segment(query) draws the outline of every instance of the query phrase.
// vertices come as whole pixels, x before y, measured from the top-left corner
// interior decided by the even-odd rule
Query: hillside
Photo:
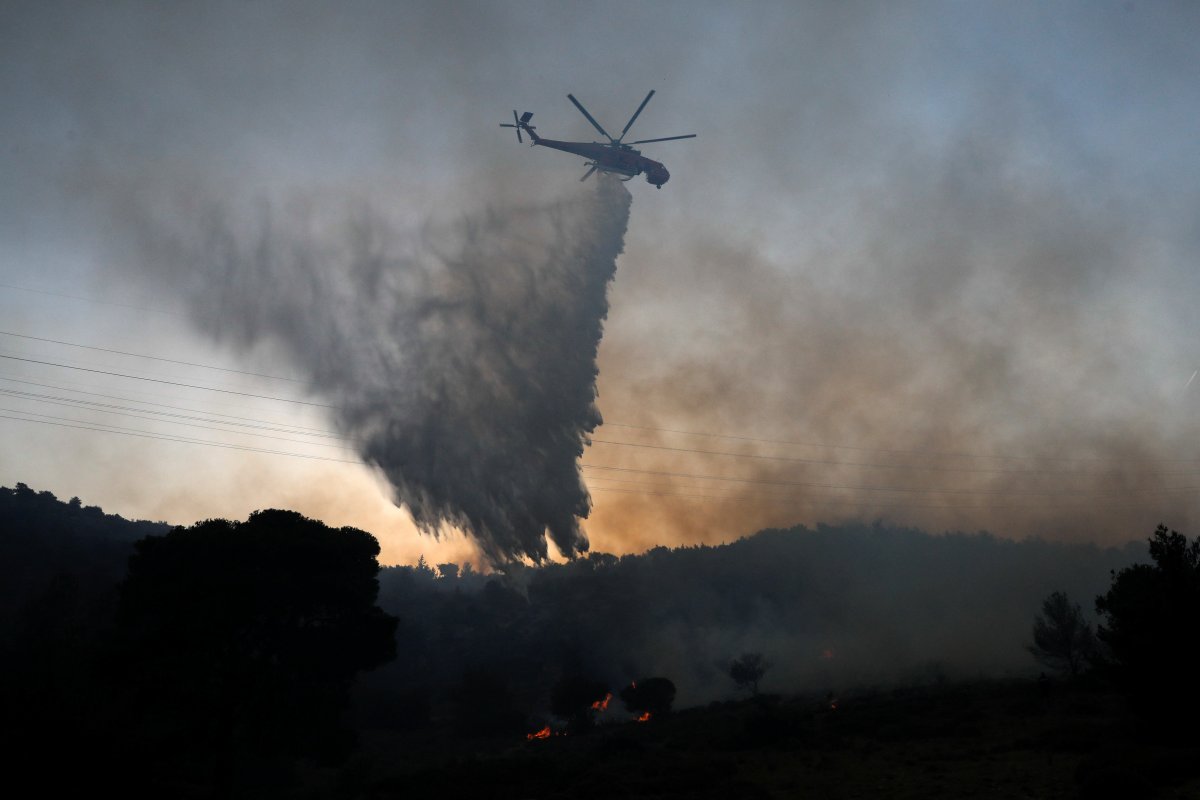
[[[688,709],[645,725],[627,721],[601,725],[584,735],[554,736],[548,739],[452,738],[438,732],[372,737],[354,767],[337,776],[337,792],[382,798],[409,796],[484,796],[498,798],[765,798],[810,797],[850,800],[952,798],[1200,798],[1200,747],[1138,740],[1122,699],[1102,683],[1061,684],[1035,681],[1005,681],[903,688],[841,697],[773,696]]]

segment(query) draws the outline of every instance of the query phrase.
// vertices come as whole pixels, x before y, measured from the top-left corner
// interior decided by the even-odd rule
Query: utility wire
[[[241,451],[357,465],[360,461],[241,445],[188,437],[161,434],[104,423],[87,423],[69,418],[5,408],[0,409],[0,419],[34,423],[93,432],[108,433],[146,439],[214,447]],[[971,506],[940,504],[918,504],[865,500],[802,499],[792,500],[793,504],[807,504],[848,505],[860,507],[905,508],[943,510],[1002,510],[1007,507]],[[658,491],[643,489],[624,489],[609,487],[593,487],[595,491],[735,502],[752,502],[753,498]],[[813,488],[851,489],[869,491],[936,493],[947,493],[936,489],[900,489],[888,487],[840,487],[823,484],[790,482],[783,485],[807,486]],[[584,468],[653,474],[681,474],[584,464]],[[778,482],[728,478],[720,476],[686,475],[695,478],[744,482],[783,484]],[[1024,510],[1066,510],[1070,506],[1018,506],[1013,508]],[[1157,491],[1200,491],[1200,487],[1173,487]],[[1005,492],[983,492],[963,491],[952,493],[975,494],[1005,494]],[[1081,492],[1045,492],[1040,494],[1061,494],[1086,495]],[[1109,505],[1102,508],[1136,508],[1141,506],[1117,506]],[[1032,494],[1028,492],[1011,492],[1008,494]]]
[[[82,371],[130,379],[139,380],[180,387],[216,392],[241,396],[331,409],[337,407],[332,405],[303,400],[262,395],[251,393],[152,378],[83,367],[15,356],[0,353],[0,358]]]
[[[905,494],[1011,496],[1083,496],[1087,497],[1104,496],[1095,492],[1079,490],[1028,490],[1016,489],[998,490],[975,489],[955,489],[850,485],[800,481],[772,481],[757,479],[744,479],[688,473],[680,473],[596,465],[583,465],[584,469],[617,471],[744,483],[749,483],[822,489]],[[1156,494],[1176,492],[1200,492],[1200,487],[1161,487],[1129,490],[1130,494]],[[0,408],[0,412],[5,412],[76,424],[82,422],[72,418],[41,414],[8,408]],[[170,437],[175,441],[187,441],[193,443],[256,450],[263,452],[279,452],[237,446],[183,437]],[[157,438],[161,436],[139,429],[126,428],[105,423],[89,423],[95,425]]]
[[[1106,461],[1103,456],[1083,457],[1028,456],[1001,454],[985,454],[913,449],[880,448],[864,446],[796,440],[707,431],[701,431],[614,422],[604,422],[607,427],[700,437],[795,446],[857,451],[893,455],[916,455],[958,458],[1007,460],[1033,460],[1049,462],[1085,462]],[[175,316],[181,315],[156,309],[128,305],[79,296],[0,283],[0,288],[43,294]],[[54,342],[63,344],[139,357],[168,361],[173,360],[64,342]],[[1200,459],[1154,459],[1158,463],[1199,464]],[[247,372],[243,374],[293,381],[298,380]],[[248,395],[262,399],[279,399],[285,402],[303,403],[304,401]],[[328,408],[332,406],[314,403],[308,405]],[[120,376],[146,380],[154,380],[135,376]],[[196,364],[200,366],[213,369],[224,369]],[[815,462],[820,463],[849,463],[845,462]],[[216,389],[210,391],[229,391]],[[22,337],[33,339],[38,337]],[[190,362],[174,362],[185,364]],[[45,339],[41,341],[56,341]]]
[[[997,454],[980,454],[946,451],[911,449],[893,449],[774,438],[755,437],[733,434],[625,424],[605,421],[602,426],[701,437],[818,448],[848,450],[893,455],[912,455],[957,458],[1010,460],[1032,460],[1058,462],[1091,462],[1108,460],[1102,456],[1082,457],[1050,456],[1028,456]],[[1200,463],[1200,459],[1154,459],[1154,463],[1170,463],[1193,464]]]
[[[42,401],[60,405],[66,403],[82,409],[95,410],[101,413],[113,413],[121,411],[155,415],[154,417],[139,417],[174,424],[186,423],[174,423],[172,419],[159,419],[160,417],[181,419],[220,425],[226,425],[296,435],[335,439],[346,441],[343,437],[330,433],[305,433],[285,427],[273,427],[269,424],[257,424],[253,421],[241,422],[216,419],[120,405],[103,403],[75,398],[0,388],[0,393],[11,396],[34,401]],[[289,440],[300,442],[304,440]]]
[[[874,448],[870,447],[700,431],[612,422],[604,422],[606,427],[699,437],[803,447],[836,449],[894,455],[914,455],[959,458],[1038,461],[1068,463],[1104,461],[1104,457],[1022,456],[905,449]],[[1026,472],[1032,474],[1071,474],[1066,472],[1045,470],[1011,470],[995,468],[880,464],[865,462],[849,462],[775,455],[738,453],[599,439],[592,439],[593,443],[711,455],[818,464],[832,464],[882,469],[921,469],[936,471],[990,472],[1012,474]],[[2,335],[178,364],[291,382],[303,382],[298,379],[226,368],[52,339],[0,331]],[[54,363],[54,366],[84,370],[219,392],[229,392],[262,399],[270,399],[330,408],[334,406],[284,398],[277,398],[135,376],[124,375]],[[1155,459],[1159,463],[1196,464],[1200,459]],[[1094,474],[1081,471],[1077,474]],[[52,362],[33,361],[48,364]]]
[[[262,420],[236,415],[224,414],[216,411],[196,409],[144,400],[48,384],[0,375],[0,380],[32,386],[116,400],[192,413],[205,414],[237,420],[294,429],[293,432],[303,435],[338,437],[336,433],[321,429],[308,428],[290,423]]]
[[[694,448],[683,448],[644,443],[626,442],[592,438],[591,443],[596,444],[706,455],[831,466],[843,466],[880,469],[961,473],[1053,475],[1076,476],[1098,476],[1108,474],[1120,474],[1120,471],[1051,470],[1047,469],[1036,470],[918,464],[882,464],[867,462],[852,462],[835,460],[709,450]],[[299,403],[326,408],[334,408],[329,405],[267,396],[137,376],[128,376],[110,372],[69,365],[53,364],[57,366],[99,373],[220,392],[225,392],[257,398]],[[1200,474],[1194,471],[1144,473],[1155,476]],[[0,357],[39,363],[50,363],[21,358],[0,354]],[[1189,462],[1170,462],[1175,463],[1193,463]]]
[[[798,457],[678,447],[646,443],[617,441],[605,439],[592,439],[591,443],[605,445],[714,456],[772,461],[776,462],[864,468],[939,472],[1083,476],[1120,475],[1120,471],[1049,470],[1043,469],[1015,469],[919,464],[884,464]],[[0,354],[1,358],[132,379],[261,399],[300,404],[323,408],[335,408],[330,405],[308,401],[270,396],[214,387],[127,374],[67,364]],[[61,397],[41,396],[40,401],[61,405],[65,402],[94,405],[102,413],[116,413],[120,411],[147,413],[215,424],[227,424],[277,432],[340,438],[332,434],[310,433],[263,427],[237,422],[226,422],[177,414],[101,404]],[[621,427],[634,430],[645,430],[757,442],[769,442],[799,446],[818,446],[811,443],[724,434],[714,434],[683,430],[627,425],[620,423],[607,423],[613,427]],[[0,331],[3,335],[137,357],[211,369],[225,369],[196,363],[144,355],[45,338]],[[908,491],[954,493],[981,493],[977,490],[935,490],[889,487],[847,486],[790,481],[775,481],[775,485],[800,486],[868,491]],[[707,480],[745,480],[720,476],[702,476],[679,473],[646,471],[650,474],[658,474],[695,477]],[[1175,471],[1143,474],[1157,476],[1199,474],[1194,472]],[[974,456],[958,453],[939,453],[947,457],[972,457],[1001,458],[1001,456]],[[870,451],[871,449],[845,445],[818,445],[825,447]],[[919,454],[923,451],[901,450],[874,450],[874,452]],[[230,372],[287,380],[279,377],[226,369]],[[1052,458],[1047,460],[1066,462],[1077,462],[1091,459]],[[164,404],[145,403],[175,410],[190,410]],[[1196,463],[1188,460],[1171,460],[1164,463]],[[1178,489],[1137,490],[1142,491],[1168,491],[1183,490],[1186,486]],[[238,419],[238,417],[210,412],[194,412],[205,413]],[[215,428],[209,429],[230,433],[236,432]],[[1026,456],[1013,458],[1033,459],[1038,457]],[[1061,490],[1043,493],[1062,494]],[[35,397],[33,393],[15,393]],[[10,390],[4,390],[8,394],[15,394]],[[117,411],[104,411],[106,407]],[[1027,494],[1036,494],[1036,492],[1019,492]],[[200,424],[189,427],[205,427]],[[73,392],[81,390],[62,389]],[[263,437],[277,439],[281,437]],[[1001,491],[994,494],[1005,494]]]
[[[183,317],[180,313],[101,300],[94,298],[44,290],[28,288],[0,282],[0,288],[4,288],[19,291],[65,298],[135,310],[177,317]]]
[[[914,470],[949,472],[1007,474],[1091,476],[1120,474],[1113,471],[1057,470],[1035,469],[1014,469],[983,467],[965,467],[934,465],[888,464],[798,457],[674,447],[662,445],[616,441],[592,438],[591,443],[695,454],[753,459],[770,461],[819,465],[860,467],[877,469]],[[1192,475],[1200,473],[1192,471],[1186,472],[1148,473],[1155,475]]]
[[[319,447],[328,447],[346,450],[351,445],[342,443],[310,442],[267,434],[233,430],[190,422],[186,422],[171,420],[165,420],[136,413],[136,410],[126,411],[109,410],[79,405],[79,401],[43,399],[38,401],[46,404],[99,413],[201,429],[224,433],[276,440],[297,444]],[[1,394],[15,395],[9,390],[0,390]]]
[[[591,439],[592,443],[605,445],[728,457],[841,467],[845,466],[867,468],[960,473],[1054,475],[1092,477],[1107,475],[1120,475],[1119,471],[1049,470],[1036,470],[918,464],[879,464],[867,462],[851,462],[823,459],[729,452],[694,448],[683,448],[644,443],[624,442],[601,439]],[[199,385],[138,376],[133,376],[101,370],[0,354],[2,358],[24,361],[160,383],[264,399],[297,403],[325,408],[334,408],[329,405],[285,398],[281,398]],[[1157,477],[1174,475],[1181,476],[1200,474],[1194,471],[1175,471],[1143,474]],[[154,404],[169,408],[178,408],[163,404]],[[202,421],[216,423],[215,419]],[[298,435],[323,435],[302,433]],[[56,398],[63,401],[69,398]],[[276,430],[287,433],[292,431]]]
[[[587,485],[590,491],[613,492],[734,502],[766,503],[772,505],[831,505],[959,511],[1078,511],[1094,509],[1126,509],[1157,508],[1151,505],[1105,504],[1083,506],[1076,504],[1025,505],[929,504],[897,503],[893,501],[863,500],[814,499],[810,497],[796,494],[735,494],[716,495],[690,492],[684,493],[657,490],[674,488],[669,484],[644,484],[639,481],[621,481],[609,478],[590,478]],[[621,482],[646,488],[635,489],[594,485],[593,481]]]
[[[12,416],[0,413],[0,419],[5,419],[89,431],[122,435],[140,438],[199,445],[250,452],[293,457],[314,460],[348,464],[361,465],[361,461],[298,453],[190,438],[159,434],[100,423],[95,425],[79,424],[78,420],[10,409],[0,408],[0,412],[9,412],[26,416]],[[25,417],[39,417],[43,419],[29,419]]]
[[[0,331],[0,335],[96,351],[175,364],[250,376],[260,377],[296,383],[303,382],[298,379],[240,370],[156,356],[133,353],[126,351],[80,344],[52,339],[26,335],[5,331]]]
[[[1080,490],[1022,490],[1018,489],[1004,490],[943,489],[912,487],[888,487],[834,484],[800,481],[786,481],[732,477],[668,471],[648,470],[605,465],[581,464],[582,469],[613,471],[752,484],[860,491],[905,493],[988,495],[1048,495],[1052,496],[1063,495],[1097,496],[1095,492]],[[1133,493],[1194,492],[1200,491],[1200,486],[1192,487],[1167,487],[1127,490]]]

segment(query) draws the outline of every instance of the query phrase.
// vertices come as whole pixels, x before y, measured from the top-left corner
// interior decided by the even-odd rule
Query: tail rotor
[[[532,112],[526,112],[519,117],[516,110],[514,108],[513,113],[514,124],[501,123],[500,127],[515,128],[519,143],[523,143],[521,131],[524,129],[532,134],[533,127],[528,124],[533,115]],[[532,138],[537,139],[536,135]]]
[[[523,143],[523,139],[521,133],[521,126],[517,112],[514,108],[513,113],[514,124],[501,123],[500,127],[516,128],[516,133],[519,143]]]

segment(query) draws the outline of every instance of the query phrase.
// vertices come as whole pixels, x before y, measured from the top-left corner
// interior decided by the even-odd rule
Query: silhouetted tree
[[[636,715],[648,713],[653,717],[660,717],[670,712],[676,693],[676,688],[672,681],[664,677],[651,677],[634,682],[620,692],[620,697],[628,711]]]
[[[743,653],[739,658],[731,662],[728,671],[731,678],[740,689],[749,689],[753,695],[757,695],[760,681],[770,665],[760,653]]]
[[[1085,619],[1079,605],[1071,602],[1064,592],[1054,592],[1044,600],[1041,613],[1036,616],[1032,630],[1033,642],[1027,647],[1037,661],[1052,670],[1076,677],[1088,661],[1094,657],[1096,646],[1095,635],[1091,626]]]
[[[1183,535],[1160,524],[1149,541],[1149,551],[1153,564],[1137,564],[1115,572],[1110,590],[1096,599],[1096,610],[1106,618],[1106,624],[1099,627],[1097,636],[1108,646],[1118,675],[1129,692],[1138,700],[1137,708],[1164,723],[1191,721],[1200,710],[1200,694],[1195,691],[1195,676],[1200,673],[1200,540],[1189,543]]]
[[[121,592],[118,621],[123,651],[136,702],[165,745],[198,747],[214,757],[220,780],[227,780],[233,761],[246,754],[336,756],[350,743],[340,721],[354,674],[393,659],[395,620],[376,606],[379,543],[369,534],[352,528],[333,529],[292,511],[259,511],[242,523],[212,520],[138,541]]]

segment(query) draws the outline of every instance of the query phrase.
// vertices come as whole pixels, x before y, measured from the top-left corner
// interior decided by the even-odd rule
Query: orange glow
[[[651,712],[644,712],[637,718],[636,722],[648,722],[651,717]]]
[[[834,651],[830,648],[826,648],[822,650],[821,657],[824,660],[832,660],[834,657]]]
[[[550,726],[547,726],[542,729],[534,733],[527,734],[527,740],[544,739],[548,739],[552,735]]]
[[[594,701],[591,705],[591,708],[602,712],[606,710],[613,694],[607,692],[603,700]]]

